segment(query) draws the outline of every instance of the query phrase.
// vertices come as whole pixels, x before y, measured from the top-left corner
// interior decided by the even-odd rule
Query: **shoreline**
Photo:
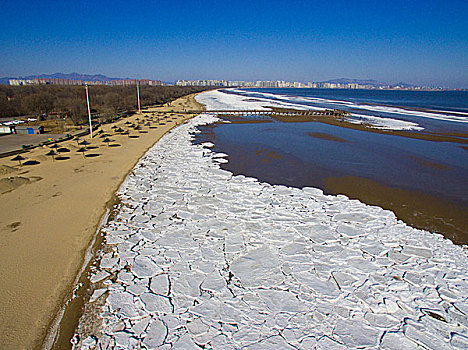
[[[80,330],[78,348],[117,346],[121,348],[159,347],[202,348],[208,344],[212,349],[241,348],[255,345],[259,348],[311,348],[317,345],[332,348],[342,346],[370,348],[400,343],[406,345],[442,343],[450,336],[455,340],[463,336],[463,329],[456,328],[464,308],[466,265],[466,251],[441,236],[409,227],[398,220],[392,212],[341,196],[330,196],[313,187],[300,189],[269,184],[250,177],[235,176],[219,167],[227,155],[213,151],[213,143],[193,144],[193,131],[211,118],[206,115],[192,120],[168,135],[147,154],[121,188],[122,206],[115,218],[104,230],[108,247],[94,276],[98,292],[92,303],[101,309],[89,315],[98,325]],[[441,321],[447,322],[448,327],[423,327]],[[451,273],[448,279],[440,272],[450,268]],[[444,302],[447,308],[436,307]]]
[[[116,141],[106,144],[96,136],[92,141],[83,137],[98,147],[91,152],[100,156],[87,158],[76,152],[78,147],[75,141],[62,142],[60,146],[68,148],[71,152],[64,154],[69,160],[55,161],[44,155],[50,148],[40,147],[27,153],[28,158],[37,161],[38,165],[15,167],[8,157],[0,160],[2,178],[11,185],[8,191],[1,194],[0,213],[1,228],[0,258],[3,268],[0,274],[2,285],[0,296],[2,303],[0,310],[0,347],[21,349],[42,348],[48,332],[62,306],[69,298],[71,288],[83,266],[85,254],[96,235],[99,224],[108,205],[127,176],[145,153],[166,133],[179,123],[193,116],[176,112],[186,109],[201,111],[203,107],[194,99],[194,95],[188,95],[177,100],[165,107],[152,107],[132,116],[102,127],[103,132],[111,134],[113,125],[120,125],[124,122],[133,121],[145,114],[158,113],[165,121],[154,128],[143,126],[141,131],[131,131],[132,137],[115,134],[111,136]]]
[[[213,129],[224,123],[215,123],[204,128],[201,134],[197,135],[197,142],[213,142],[215,151],[229,154],[229,161],[220,167],[234,174],[252,177],[270,184],[290,186],[297,188],[301,188],[309,186],[320,189],[330,195],[338,195],[342,194],[370,205],[376,205],[384,209],[391,210],[401,220],[413,227],[441,234],[450,239],[456,244],[463,245],[468,243],[468,237],[466,213],[467,207],[465,203],[418,189],[413,189],[406,187],[400,187],[366,177],[366,174],[350,176],[345,173],[337,173],[309,164],[289,153],[265,145],[255,147],[247,145],[228,142],[222,142],[217,138]],[[330,134],[318,132],[306,134],[311,137],[341,143],[347,143],[348,141]],[[414,161],[423,166],[436,169],[445,169],[445,165],[414,157]],[[307,176],[310,173],[316,173],[316,177]],[[244,121],[248,125],[251,121]],[[274,158],[268,154],[275,154]],[[301,169],[296,171],[291,169]]]

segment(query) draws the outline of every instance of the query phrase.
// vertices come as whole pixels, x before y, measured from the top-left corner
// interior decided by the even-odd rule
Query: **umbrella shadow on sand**
[[[57,157],[55,157],[55,160],[66,160],[71,158],[62,154],[65,154],[70,152],[70,150],[68,148],[62,147],[56,150],[60,155]]]
[[[23,165],[22,162],[23,161],[27,159],[21,156],[22,155],[18,155],[16,156],[10,160],[13,161],[17,161],[19,162],[19,166],[22,166]]]
[[[40,164],[40,162],[36,160],[26,160],[28,159],[20,155],[18,155],[11,159],[11,161],[17,161],[19,162],[19,166],[27,166]]]
[[[33,165],[37,165],[41,163],[40,162],[36,160],[27,160],[29,161],[25,161],[23,164],[23,166]]]

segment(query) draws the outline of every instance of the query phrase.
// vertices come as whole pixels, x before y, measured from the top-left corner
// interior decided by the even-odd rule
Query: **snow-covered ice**
[[[466,247],[456,245],[439,235],[411,228],[398,220],[392,212],[351,200],[344,196],[328,196],[314,188],[301,189],[272,185],[222,170],[216,160],[224,156],[211,151],[212,144],[193,145],[191,141],[198,125],[209,123],[215,120],[211,115],[201,115],[178,127],[163,137],[139,162],[118,192],[122,203],[116,217],[103,228],[108,245],[99,269],[91,279],[97,285],[92,301],[104,299],[98,313],[103,325],[92,333],[81,326],[74,340],[77,349],[123,349],[130,348],[153,349],[385,349],[465,348],[468,343],[468,268]]]

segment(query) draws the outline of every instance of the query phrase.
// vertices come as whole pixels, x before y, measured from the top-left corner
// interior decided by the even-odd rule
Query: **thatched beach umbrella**
[[[66,153],[70,152],[70,149],[69,149],[65,147],[60,147],[62,148],[58,148],[57,151],[57,152],[62,153]]]
[[[54,149],[58,148],[58,145],[55,143],[50,146],[48,147]]]
[[[47,156],[51,156],[53,160],[54,162],[55,160],[55,156],[59,155],[53,150],[50,150],[49,152],[45,154]]]
[[[104,134],[100,135],[100,138],[107,138],[112,135],[107,133],[106,133],[102,133]]]
[[[109,143],[115,141],[109,138],[105,138],[104,140],[101,140],[107,144],[108,147],[109,145]]]
[[[84,146],[90,145],[91,143],[86,140],[84,140],[80,142],[77,144]]]
[[[81,152],[83,156],[84,157],[85,157],[85,153],[87,150],[87,148],[86,147],[82,147],[78,149],[77,152]]]
[[[20,166],[22,165],[21,161],[23,161],[27,159],[21,156],[22,155],[18,155],[16,156],[10,160],[13,161],[18,161]]]

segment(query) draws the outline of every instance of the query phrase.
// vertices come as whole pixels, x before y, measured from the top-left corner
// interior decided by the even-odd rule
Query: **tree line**
[[[69,117],[77,126],[87,121],[87,108],[85,86],[44,85],[34,85],[18,86],[0,85],[0,117],[39,116],[47,117],[51,113]],[[106,120],[112,118],[117,114],[135,110],[137,106],[137,99],[136,86],[89,86],[90,105],[92,113],[98,113],[101,119]],[[140,107],[164,104],[185,95],[202,91],[208,89],[204,87],[179,86],[140,86]]]

